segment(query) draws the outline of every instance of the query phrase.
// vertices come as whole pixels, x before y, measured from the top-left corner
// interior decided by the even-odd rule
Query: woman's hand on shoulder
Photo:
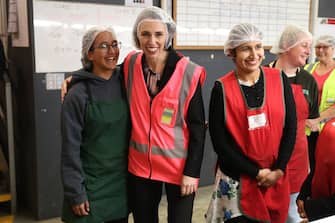
[[[63,103],[66,94],[67,94],[68,89],[68,85],[69,85],[72,79],[72,76],[69,76],[69,77],[65,79],[62,83],[61,88],[61,100]]]

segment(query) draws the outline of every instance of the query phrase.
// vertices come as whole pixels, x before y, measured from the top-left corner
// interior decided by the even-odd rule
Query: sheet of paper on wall
[[[61,85],[64,80],[65,73],[47,73],[46,76],[46,90],[54,90],[61,89]]]
[[[126,0],[125,2],[125,6],[140,7],[146,7],[151,6],[153,5],[153,1],[151,0]]]

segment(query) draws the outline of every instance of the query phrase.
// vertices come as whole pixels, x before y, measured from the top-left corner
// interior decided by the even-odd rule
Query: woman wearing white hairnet
[[[335,168],[334,164],[335,150],[335,89],[335,62],[333,58],[335,46],[335,38],[329,35],[325,35],[320,37],[316,40],[315,47],[315,51],[318,61],[317,63],[305,65],[305,69],[311,73],[317,82],[319,93],[319,104],[320,117],[318,121],[321,123],[322,130],[319,137],[317,139],[315,153],[315,166],[306,179],[301,188],[297,201],[300,215],[307,218],[309,220],[315,220],[319,218],[335,214],[335,200],[334,196],[335,192]]]
[[[197,190],[203,154],[205,134],[205,118],[201,87],[205,79],[205,72],[204,68],[193,63],[170,47],[175,31],[175,24],[171,17],[161,9],[154,6],[143,10],[138,16],[133,27],[133,36],[136,47],[142,51],[128,54],[124,62],[124,73],[132,123],[132,129],[128,160],[128,169],[130,173],[130,192],[131,206],[135,223],[158,223],[158,209],[161,198],[163,183],[166,191],[168,206],[168,223],[191,223],[194,197]]]
[[[318,95],[319,111],[320,115],[318,119],[319,127],[320,132],[327,121],[335,116],[335,60],[333,59],[335,50],[335,38],[330,35],[323,35],[318,38],[315,42],[315,52],[318,61],[312,64],[308,64],[303,68],[312,74],[317,83],[318,91]],[[310,162],[312,169],[315,164],[314,154],[315,152],[315,148],[318,136],[318,132],[312,132],[308,138],[310,157]]]
[[[62,144],[61,169],[64,192],[64,200],[62,216],[63,221],[69,223],[100,223],[104,222],[117,223],[128,223],[127,188],[127,161],[130,124],[129,111],[120,73],[120,69],[116,64],[118,60],[120,45],[112,28],[103,27],[93,27],[84,34],[82,42],[82,60],[83,68],[71,74],[77,81],[69,90],[62,106]]]
[[[277,54],[277,59],[269,64],[270,67],[276,68],[282,70],[288,78],[291,85],[295,101],[297,114],[297,129],[295,146],[290,160],[288,164],[288,173],[290,185],[290,205],[287,223],[294,223],[302,221],[297,211],[296,200],[302,184],[308,174],[309,168],[309,151],[307,137],[305,131],[306,126],[310,128],[313,131],[318,131],[318,119],[319,115],[318,106],[318,91],[316,82],[312,76],[305,70],[302,67],[305,63],[309,55],[312,42],[312,35],[308,32],[297,26],[291,25],[287,25],[280,36],[279,40],[271,50],[272,53]],[[314,160],[314,153],[310,153],[311,160]],[[309,150],[314,152],[314,149]]]
[[[210,222],[223,222],[227,223],[238,222],[261,222],[284,223],[287,217],[289,202],[289,186],[286,169],[295,142],[296,124],[296,112],[292,90],[285,75],[278,70],[260,66],[264,56],[264,51],[262,43],[262,33],[252,24],[243,23],[233,27],[229,34],[224,48],[225,54],[233,59],[236,68],[220,78],[216,81],[211,95],[209,117],[209,128],[214,148],[218,156],[218,162],[222,175],[219,183],[220,189],[216,195],[221,199],[221,216],[215,216]]]
[[[312,64],[305,65],[305,69],[311,73],[315,79],[318,85],[319,95],[319,105],[320,116],[319,121],[321,124],[321,128],[326,121],[334,117],[335,117],[335,62],[334,58],[335,46],[335,37],[328,35],[324,35],[319,37],[316,41],[315,46],[315,53],[318,61]]]

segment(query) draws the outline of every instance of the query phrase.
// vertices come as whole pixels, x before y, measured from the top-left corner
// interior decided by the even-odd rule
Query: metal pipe
[[[11,83],[9,78],[7,74],[5,73],[4,77],[5,83],[6,105],[6,113],[7,125],[8,145],[9,167],[10,182],[11,204],[11,210],[12,214],[16,213],[16,180],[15,161],[14,140],[14,130],[13,119],[12,92]]]

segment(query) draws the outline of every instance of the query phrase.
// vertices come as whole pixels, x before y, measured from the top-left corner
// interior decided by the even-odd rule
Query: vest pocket
[[[173,127],[175,126],[176,118],[178,110],[178,100],[170,99],[163,99],[160,108],[159,116],[160,115],[159,119],[161,124],[169,127]]]

